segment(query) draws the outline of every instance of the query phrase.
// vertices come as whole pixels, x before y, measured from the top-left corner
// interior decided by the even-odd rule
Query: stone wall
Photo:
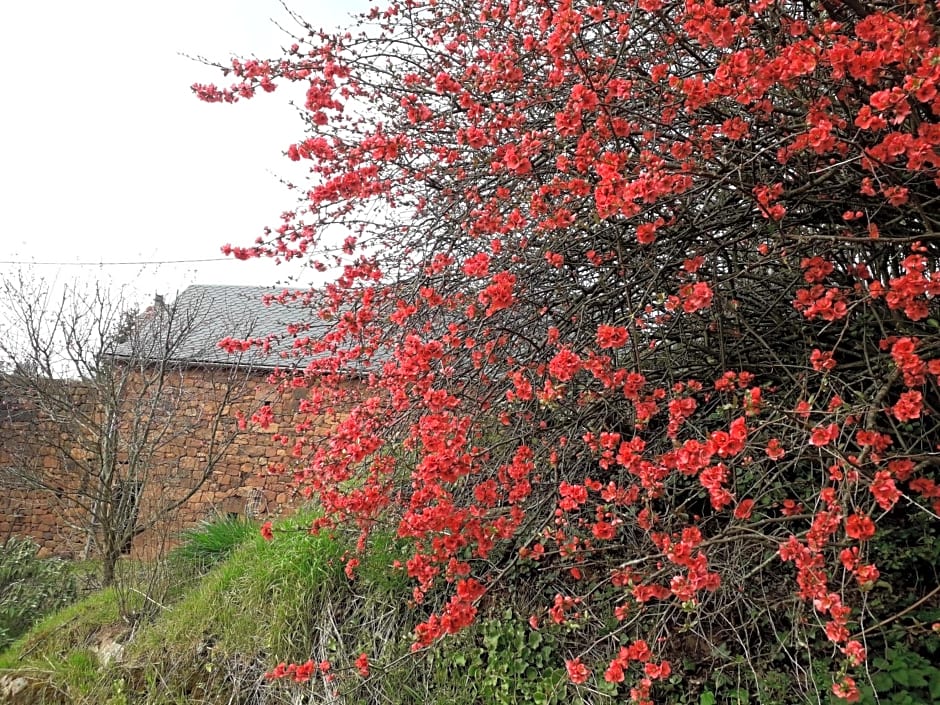
[[[139,522],[151,525],[133,540],[131,553],[143,557],[158,555],[177,543],[180,531],[218,515],[235,515],[263,519],[296,507],[302,499],[290,483],[292,463],[290,449],[273,444],[271,434],[277,426],[262,431],[250,425],[240,430],[236,414],[248,417],[263,404],[271,405],[275,419],[292,421],[304,390],[280,392],[258,375],[242,380],[226,400],[227,372],[221,368],[179,370],[171,405],[146,410],[162,433],[159,441],[151,444],[153,452],[145,463],[138,463],[133,480],[141,490],[137,507]],[[0,513],[0,540],[12,534],[34,537],[47,555],[79,556],[86,545],[86,515],[73,498],[82,473],[75,470],[76,460],[89,460],[90,444],[72,439],[62,425],[51,424],[24,402],[0,391],[6,407],[0,407],[0,471]],[[145,413],[140,404],[129,403],[121,417],[121,432],[127,436],[135,430],[135,417]],[[31,472],[41,472],[48,485],[53,477],[61,485],[62,493],[31,489],[26,479]],[[326,433],[331,422],[325,419],[311,434]],[[167,507],[182,501],[179,508],[167,514]],[[127,396],[134,400],[134,385],[130,384]],[[221,411],[216,429],[212,422]],[[281,468],[281,474],[271,472],[272,468]],[[132,466],[125,457],[118,461]]]
[[[74,555],[82,549],[85,535],[79,528],[83,524],[84,511],[68,498],[69,490],[74,487],[74,478],[69,473],[70,457],[59,452],[59,448],[72,446],[72,441],[62,428],[43,417],[30,402],[0,379],[0,542],[12,535],[31,537],[40,544],[43,554]],[[61,486],[62,492],[40,491],[29,478],[42,476]],[[84,392],[79,385],[65,385],[66,394],[76,398]]]

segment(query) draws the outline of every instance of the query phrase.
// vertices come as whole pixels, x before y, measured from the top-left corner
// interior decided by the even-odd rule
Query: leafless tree
[[[251,370],[236,357],[226,364],[201,364],[201,375],[192,375],[194,360],[206,360],[196,347],[215,345],[205,334],[206,308],[201,301],[188,300],[169,305],[160,297],[141,313],[123,293],[99,284],[53,286],[22,273],[4,280],[0,289],[0,353],[10,371],[1,378],[6,397],[16,399],[27,433],[5,432],[0,440],[8,457],[16,460],[0,470],[6,484],[14,483],[50,498],[64,520],[85,534],[85,553],[95,552],[102,560],[102,583],[113,583],[116,563],[137,535],[169,520],[205,484],[239,432],[231,408],[248,389]],[[193,436],[199,438],[199,453],[191,454]],[[42,462],[51,455],[56,462]]]

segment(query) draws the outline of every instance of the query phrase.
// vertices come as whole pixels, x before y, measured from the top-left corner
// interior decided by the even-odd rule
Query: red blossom
[[[870,487],[871,492],[874,497],[881,508],[886,511],[890,510],[897,502],[900,498],[901,494],[897,488],[890,472],[884,471],[879,471],[875,473],[875,478]]]
[[[490,316],[499,311],[510,307],[514,300],[514,288],[517,278],[510,272],[500,272],[492,277],[492,282],[478,296],[480,303],[487,306],[486,315]]]
[[[605,671],[604,676],[605,681],[612,683],[620,683],[624,681],[625,675],[624,666],[616,659],[611,661],[608,667]]]
[[[849,516],[846,520],[845,530],[847,535],[851,538],[858,540],[869,540],[875,533],[875,527],[873,522],[870,517],[856,513]]]
[[[814,428],[811,433],[810,439],[810,443],[815,446],[821,447],[825,446],[834,441],[839,437],[840,430],[838,424],[831,424],[825,427],[819,426]]]
[[[921,392],[914,390],[910,390],[901,394],[900,398],[891,409],[891,411],[895,418],[903,422],[915,420],[920,417],[922,410],[922,403],[923,401]]]
[[[582,367],[582,360],[573,352],[567,348],[562,348],[552,359],[549,365],[549,370],[556,379],[563,382],[571,380],[574,376]]]
[[[489,272],[490,256],[481,252],[465,260],[462,266],[462,270],[468,275],[474,277],[483,277],[487,276]]]
[[[822,352],[818,349],[814,349],[811,354],[810,359],[813,369],[818,372],[825,372],[834,369],[836,365],[832,352]]]
[[[366,678],[370,676],[369,663],[369,659],[367,654],[364,652],[358,656],[354,662],[357,671],[361,677]]]
[[[623,347],[627,342],[629,338],[627,330],[624,327],[602,324],[597,327],[597,343],[600,348],[615,349]]]
[[[779,460],[784,456],[786,452],[784,448],[780,445],[780,441],[775,438],[769,441],[765,451],[768,457],[774,460]]]
[[[587,681],[590,676],[590,670],[582,663],[580,658],[576,658],[574,659],[565,660],[565,664],[569,679],[573,684],[581,684]]]
[[[655,680],[667,678],[671,672],[671,666],[668,661],[664,661],[658,664],[655,664],[651,662],[644,663],[644,673],[651,679]]]
[[[746,499],[741,501],[740,501],[734,511],[735,518],[745,520],[750,518],[754,507],[754,499]]]
[[[713,297],[713,292],[710,285],[706,282],[699,282],[680,288],[679,295],[683,310],[687,313],[691,313],[708,308],[711,304]]]
[[[839,681],[833,684],[832,691],[835,696],[843,699],[850,703],[860,701],[861,694],[853,678],[846,676]]]

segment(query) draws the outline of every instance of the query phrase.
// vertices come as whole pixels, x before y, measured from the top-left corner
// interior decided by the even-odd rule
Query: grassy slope
[[[136,593],[111,589],[97,592],[45,620],[0,656],[0,669],[8,675],[25,676],[33,683],[17,702],[85,704],[255,703],[322,702],[351,703],[391,703],[560,702],[565,693],[559,659],[547,641],[507,616],[489,621],[443,647],[417,655],[410,654],[410,626],[421,616],[402,598],[409,593],[404,574],[389,567],[399,554],[394,540],[378,537],[351,580],[344,575],[346,541],[308,534],[301,519],[282,523],[274,540],[268,543],[255,534],[242,541],[230,556],[196,580],[188,560],[172,562],[165,580],[176,581],[176,590],[165,590],[161,609],[132,633],[119,614],[118,601]],[[302,663],[310,658],[330,661],[330,671],[302,684],[267,680],[263,675],[281,661]],[[125,642],[122,662],[102,667],[93,651],[108,639]],[[371,675],[363,679],[352,663],[362,651],[371,655]]]

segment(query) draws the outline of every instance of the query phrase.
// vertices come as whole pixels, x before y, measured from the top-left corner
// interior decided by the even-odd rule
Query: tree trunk
[[[119,559],[121,554],[118,546],[113,546],[110,540],[102,556],[102,581],[103,587],[109,587],[114,584],[116,563]]]

